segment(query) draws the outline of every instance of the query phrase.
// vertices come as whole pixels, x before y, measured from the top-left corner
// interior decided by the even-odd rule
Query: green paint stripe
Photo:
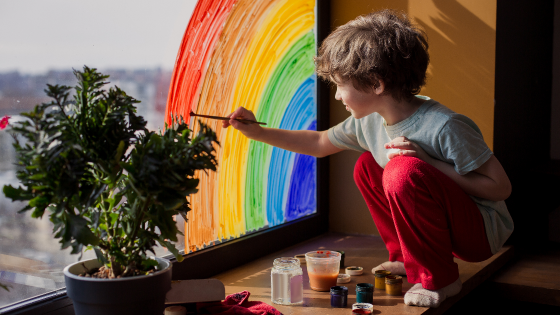
[[[257,121],[267,121],[267,127],[278,128],[290,101],[300,85],[310,76],[314,73],[315,37],[314,32],[310,31],[298,40],[294,44],[281,60],[271,76],[265,89],[256,114]],[[260,142],[252,141],[249,146],[245,197],[245,219],[247,231],[255,230],[267,225],[267,212],[278,211],[283,211],[283,209],[266,209],[267,179],[272,147]]]

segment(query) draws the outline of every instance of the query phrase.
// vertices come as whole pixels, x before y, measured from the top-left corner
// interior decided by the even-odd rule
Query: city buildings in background
[[[139,114],[148,119],[148,128],[152,130],[163,129],[163,119],[171,75],[171,71],[159,69],[138,69],[132,70],[110,69],[105,71],[100,70],[103,74],[110,75],[108,87],[116,85],[122,89],[129,95],[141,101],[137,106]],[[35,75],[18,73],[17,71],[0,73],[0,116],[13,115],[32,110],[36,104],[50,101],[44,91],[48,84],[54,84],[74,86],[77,81],[71,69],[64,71],[49,71],[45,74]]]

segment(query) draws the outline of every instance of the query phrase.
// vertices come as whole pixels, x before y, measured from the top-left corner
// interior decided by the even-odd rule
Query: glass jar
[[[393,275],[389,275],[385,277],[386,289],[386,293],[389,295],[393,295],[395,296],[402,295],[402,285],[403,281],[401,276]]]
[[[273,267],[271,273],[271,301],[276,304],[289,305],[301,304],[303,301],[303,281],[302,277],[303,273],[298,259],[291,257],[282,257],[274,260]]]
[[[373,304],[369,303],[356,303],[352,305],[352,314],[372,314],[373,312]]]
[[[368,303],[372,304],[373,302],[374,285],[369,283],[358,283],[356,286],[356,302],[359,303]]]
[[[330,288],[331,300],[331,307],[336,308],[343,308],[347,307],[348,288],[344,286],[334,286]]]
[[[375,287],[376,289],[385,290],[385,277],[391,274],[391,272],[386,270],[376,270],[374,274],[375,278]]]

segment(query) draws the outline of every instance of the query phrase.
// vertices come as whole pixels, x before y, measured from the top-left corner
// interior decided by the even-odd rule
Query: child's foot
[[[406,305],[414,305],[424,307],[431,307],[436,308],[440,305],[442,301],[449,297],[453,296],[459,293],[462,288],[462,284],[459,278],[456,281],[449,285],[443,288],[436,290],[430,290],[424,289],[420,283],[415,284],[404,296],[404,301]]]
[[[399,261],[387,261],[377,266],[372,269],[372,273],[374,274],[376,270],[386,270],[391,272],[391,274],[396,275],[406,275],[406,271],[404,265],[404,263]]]

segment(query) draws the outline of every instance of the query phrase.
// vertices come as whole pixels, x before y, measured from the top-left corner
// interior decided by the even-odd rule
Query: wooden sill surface
[[[524,253],[503,268],[491,278],[492,287],[504,297],[515,300],[556,306],[560,306],[560,246],[550,246],[545,252],[529,253]]]
[[[388,257],[388,253],[380,237],[375,236],[352,235],[332,233],[328,233],[261,258],[239,267],[214,276],[224,283],[227,295],[247,290],[251,293],[248,301],[261,301],[273,306],[284,314],[350,314],[351,305],[356,302],[355,287],[357,283],[374,283],[374,277],[371,271],[373,267],[386,261]],[[270,297],[270,276],[273,260],[279,257],[292,257],[298,254],[302,254],[316,249],[345,250],[345,266],[363,266],[364,274],[360,276],[352,276],[351,282],[343,284],[349,288],[348,303],[348,308],[330,308],[330,292],[317,292],[310,289],[306,268],[302,264],[304,284],[304,300],[303,305],[293,306],[287,306],[272,304]],[[456,259],[459,268],[460,276],[463,286],[461,293],[444,301],[438,308],[434,309],[404,305],[404,296],[387,296],[383,290],[374,290],[374,314],[441,314],[468,293],[487,279],[513,257],[513,247],[504,247],[501,251],[488,260],[477,263],[469,263]],[[403,295],[411,286],[403,276]],[[341,273],[346,272],[341,266]]]

